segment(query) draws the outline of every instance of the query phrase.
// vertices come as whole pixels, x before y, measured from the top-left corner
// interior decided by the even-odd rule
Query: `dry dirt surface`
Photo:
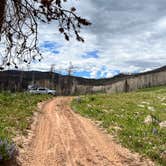
[[[26,148],[24,153],[20,155],[21,166],[115,166],[113,165],[122,166],[128,166],[126,165],[135,166],[151,166],[154,164],[152,162],[146,159],[141,158],[138,154],[134,154],[119,145],[112,140],[111,136],[107,135],[100,129],[91,121],[77,114],[70,108],[69,104],[72,98],[68,97],[58,97],[46,103],[42,107],[42,112],[37,119],[39,119],[34,131],[34,135],[28,146]]]

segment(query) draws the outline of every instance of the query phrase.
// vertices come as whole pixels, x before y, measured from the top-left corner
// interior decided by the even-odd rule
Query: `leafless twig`
[[[64,36],[66,40],[69,40],[69,33],[72,31],[75,35],[77,40],[83,42],[84,40],[79,34],[81,26],[87,26],[91,24],[90,22],[83,18],[79,17],[76,13],[76,9],[73,7],[69,10],[67,10],[62,7],[62,3],[66,2],[66,0],[8,0],[1,0],[0,5],[0,48],[5,51],[1,53],[2,64],[0,64],[1,71],[6,65],[8,66],[13,65],[18,68],[17,64],[21,61],[29,64],[35,59],[41,60],[42,56],[40,53],[38,46],[38,20],[44,23],[48,23],[55,20],[58,24],[59,30]]]

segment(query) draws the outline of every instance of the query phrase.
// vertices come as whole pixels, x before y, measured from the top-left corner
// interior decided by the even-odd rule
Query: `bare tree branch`
[[[87,26],[91,24],[90,22],[83,18],[82,18],[76,14],[76,10],[73,6],[71,9],[67,10],[62,7],[62,3],[66,2],[66,0],[8,0],[1,0],[0,5],[0,32],[1,42],[0,40],[1,48],[5,49],[2,55],[2,64],[0,64],[0,69],[7,65],[13,65],[18,68],[17,64],[21,61],[21,62],[30,63],[38,57],[39,62],[41,60],[42,56],[39,51],[38,44],[38,20],[44,23],[48,23],[52,21],[56,21],[60,31],[64,36],[66,40],[70,40],[70,32],[74,32],[77,40],[83,42],[84,40],[79,34],[81,26]]]
[[[4,19],[5,12],[6,0],[2,0],[0,4],[0,31],[1,33],[2,26]]]

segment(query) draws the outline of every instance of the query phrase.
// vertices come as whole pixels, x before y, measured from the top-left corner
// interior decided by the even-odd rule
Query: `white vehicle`
[[[55,92],[57,91],[46,88],[41,87],[34,89],[30,89],[29,92],[33,94],[49,94],[54,95],[57,93]]]

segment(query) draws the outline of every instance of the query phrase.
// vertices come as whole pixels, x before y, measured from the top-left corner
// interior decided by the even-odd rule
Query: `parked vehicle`
[[[57,93],[55,92],[57,91],[46,88],[40,87],[35,89],[31,89],[30,88],[29,93],[36,94],[49,94],[54,95]]]

